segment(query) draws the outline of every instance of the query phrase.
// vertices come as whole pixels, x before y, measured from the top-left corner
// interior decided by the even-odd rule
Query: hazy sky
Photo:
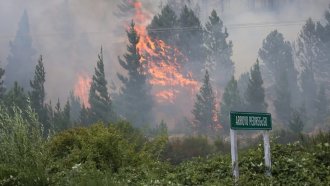
[[[37,0],[0,0],[0,65],[4,66],[7,62],[9,42],[14,39],[20,18],[24,10],[28,11],[33,44],[37,51],[44,56],[44,61],[47,72],[46,78],[46,89],[48,98],[55,99],[59,96],[63,101],[68,95],[67,90],[72,89],[77,79],[77,74],[81,73],[92,74],[101,44],[104,49],[105,68],[108,75],[108,80],[112,79],[116,80],[115,72],[120,70],[117,59],[118,55],[122,55],[125,50],[125,26],[124,19],[120,19],[114,16],[119,0]],[[263,40],[270,31],[277,29],[282,32],[287,40],[292,41],[296,38],[302,25],[308,17],[319,20],[322,16],[330,1],[326,0],[301,0],[289,6],[283,7],[277,12],[268,11],[260,9],[248,10],[243,0],[230,0],[221,16],[224,21],[234,45],[233,54],[236,70],[236,75],[248,70],[257,57],[258,50],[261,46]],[[219,0],[197,1],[193,3],[200,2],[200,15],[204,21],[212,9],[221,10]],[[153,14],[159,10],[160,0],[143,0],[143,6],[145,10]]]

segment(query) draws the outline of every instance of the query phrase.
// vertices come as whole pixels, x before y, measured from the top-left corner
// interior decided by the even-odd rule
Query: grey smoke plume
[[[20,18],[24,10],[28,12],[33,45],[37,52],[37,56],[43,54],[46,71],[46,85],[47,99],[56,100],[58,96],[63,102],[69,95],[69,91],[72,90],[77,80],[77,75],[83,73],[91,76],[97,59],[97,54],[102,44],[104,51],[104,62],[108,81],[114,80],[116,82],[115,72],[123,70],[118,65],[117,56],[122,55],[126,49],[126,39],[125,30],[127,22],[131,19],[129,13],[120,17],[114,13],[118,12],[118,5],[123,1],[117,0],[60,0],[54,1],[32,0],[1,0],[0,5],[0,59],[2,67],[7,64],[7,57],[9,53],[8,43],[14,39]],[[259,0],[188,0],[186,1],[199,15],[204,25],[212,9],[216,9],[228,30],[229,39],[233,41],[233,58],[237,76],[243,72],[248,71],[250,67],[256,60],[262,41],[270,31],[277,29],[284,34],[286,40],[292,41],[296,38],[299,31],[307,18],[311,17],[316,20],[321,20],[324,11],[328,6],[329,0],[285,0],[281,1]],[[141,0],[143,8],[154,14],[158,13],[162,5],[171,2],[182,2],[178,0]]]

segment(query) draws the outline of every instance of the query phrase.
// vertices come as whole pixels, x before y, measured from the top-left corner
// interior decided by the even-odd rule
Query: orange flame
[[[134,2],[135,14],[134,18],[135,24],[135,28],[140,36],[140,40],[137,47],[141,53],[142,57],[141,61],[146,62],[147,73],[149,78],[149,82],[153,87],[154,94],[157,101],[161,103],[166,102],[173,103],[176,97],[180,92],[183,88],[190,91],[190,93],[194,94],[198,87],[198,82],[193,79],[190,72],[184,74],[183,72],[182,65],[187,62],[187,58],[177,49],[171,46],[167,45],[164,41],[150,38],[147,33],[146,27],[151,18],[151,14],[143,10],[141,2]]]
[[[89,108],[90,106],[88,99],[90,86],[91,86],[91,79],[88,75],[84,74],[80,74],[79,73],[77,82],[74,87],[74,95],[80,98],[82,101],[85,107]]]

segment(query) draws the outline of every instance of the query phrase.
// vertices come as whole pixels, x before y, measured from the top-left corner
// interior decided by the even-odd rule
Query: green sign
[[[271,114],[267,113],[263,113],[245,112],[231,112],[230,115],[231,129],[236,130],[271,130],[272,128]]]

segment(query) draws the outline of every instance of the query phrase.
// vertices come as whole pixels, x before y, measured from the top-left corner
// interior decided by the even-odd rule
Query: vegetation
[[[0,109],[0,185],[128,185],[132,184],[143,185],[233,185],[233,180],[231,173],[231,161],[229,152],[218,152],[219,142],[211,143],[207,138],[202,136],[168,140],[164,130],[152,138],[146,138],[141,131],[132,127],[129,123],[122,121],[110,124],[97,123],[87,128],[73,128],[56,134],[48,139],[42,137],[42,129],[31,107],[25,111],[12,107],[13,115],[1,106]],[[329,159],[330,153],[330,133],[320,133],[312,138],[305,135],[296,138],[294,143],[280,144],[278,140],[283,137],[283,133],[274,134],[271,147],[272,159],[272,177],[264,174],[263,145],[259,144],[248,149],[240,151],[239,157],[240,173],[239,185],[284,185],[290,184],[307,185],[326,185],[330,183],[330,163]],[[28,116],[25,120],[22,116],[23,111]]]
[[[227,138],[229,127],[228,115],[230,111],[239,110],[259,112],[275,111],[271,145],[272,163],[272,174],[266,176],[263,157],[263,146],[260,142],[261,135],[254,131],[246,135],[239,135],[239,156],[240,178],[236,185],[330,185],[330,158],[329,82],[329,54],[330,12],[326,11],[324,25],[309,18],[298,36],[296,47],[292,47],[277,30],[271,32],[265,39],[259,54],[262,63],[256,62],[248,73],[243,73],[237,82],[234,77],[234,65],[231,59],[233,44],[228,40],[228,33],[216,11],[212,12],[205,26],[201,23],[198,13],[182,3],[180,8],[169,5],[164,6],[159,14],[155,16],[147,28],[151,39],[160,39],[170,45],[172,54],[177,51],[182,55],[179,60],[183,72],[188,74],[191,81],[201,81],[193,108],[183,108],[192,111],[193,119],[183,116],[181,130],[178,135],[168,134],[170,130],[163,119],[159,124],[154,119],[162,112],[170,107],[158,110],[154,108],[155,104],[146,62],[150,58],[139,51],[140,36],[133,20],[126,32],[128,40],[127,51],[118,61],[124,72],[118,73],[118,78],[122,86],[118,91],[108,92],[102,48],[99,54],[89,92],[87,105],[81,104],[80,99],[71,94],[63,105],[58,98],[54,108],[51,102],[46,103],[46,74],[41,55],[35,67],[33,60],[35,52],[30,34],[27,12],[24,12],[16,37],[11,44],[6,69],[0,68],[0,185],[233,185],[229,142]],[[123,12],[134,13],[133,1],[125,0],[117,7]],[[157,52],[162,53],[159,46],[153,46]],[[310,127],[313,134],[307,133],[306,127]],[[162,59],[169,61],[163,53]],[[219,96],[222,100],[218,109]],[[204,80],[201,73],[205,71]],[[167,29],[163,32],[156,29]],[[298,72],[296,65],[301,67]],[[177,30],[174,34],[171,29]]]

